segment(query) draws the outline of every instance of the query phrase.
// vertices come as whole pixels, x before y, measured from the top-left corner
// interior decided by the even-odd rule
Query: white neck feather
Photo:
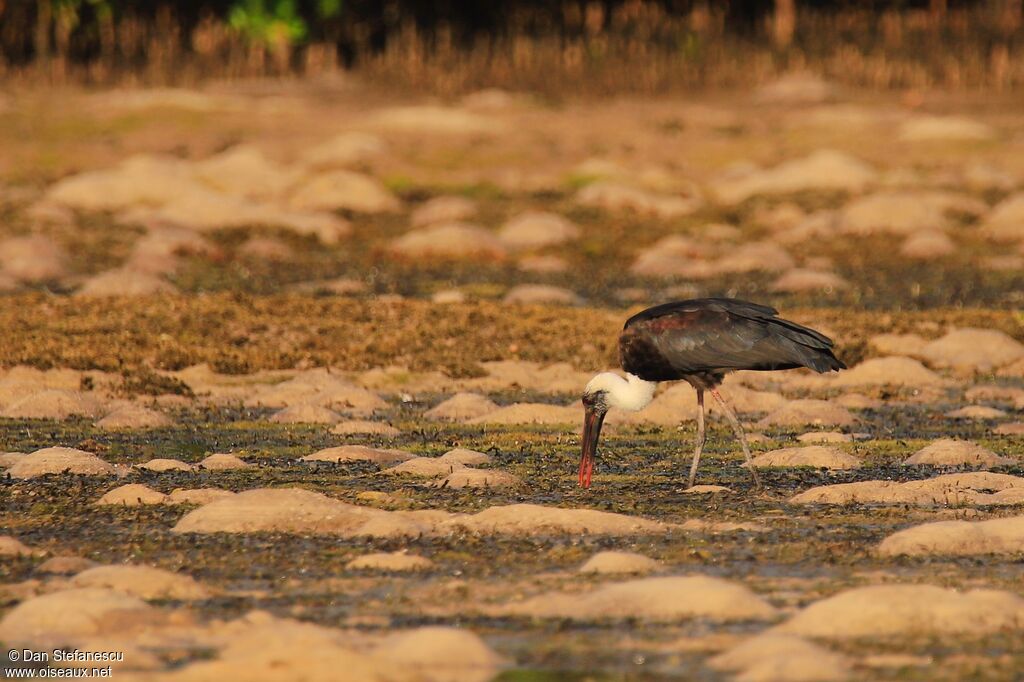
[[[633,374],[627,374],[625,379],[616,374],[607,372],[596,375],[586,386],[586,393],[601,391],[606,392],[606,400],[609,407],[615,407],[630,411],[639,411],[652,402],[657,383],[643,380]]]

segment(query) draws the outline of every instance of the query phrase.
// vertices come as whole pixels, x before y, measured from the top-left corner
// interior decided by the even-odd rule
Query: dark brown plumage
[[[581,486],[589,487],[597,445],[604,417],[610,405],[637,411],[649,403],[654,394],[655,382],[685,380],[697,390],[697,441],[690,470],[689,485],[693,486],[705,440],[704,393],[710,392],[735,430],[756,485],[760,486],[741,423],[717,389],[726,373],[737,370],[771,371],[806,367],[818,372],[845,369],[846,365],[834,355],[832,340],[817,331],[778,317],[778,311],[767,306],[729,298],[704,298],[668,303],[647,309],[627,319],[619,340],[620,365],[628,375],[627,380],[609,373],[600,374],[592,380],[583,396],[585,415],[579,481]]]
[[[778,317],[778,311],[766,306],[728,298],[704,298],[669,303],[646,309],[628,319],[620,336],[620,362],[622,369],[647,381],[686,380],[696,388],[711,389],[720,384],[725,373],[735,370],[777,370],[807,367],[822,372],[847,368],[832,352],[833,341],[817,331]]]

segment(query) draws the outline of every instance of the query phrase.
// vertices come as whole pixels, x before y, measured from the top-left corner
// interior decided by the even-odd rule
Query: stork
[[[585,410],[579,478],[580,487],[590,487],[599,436],[605,416],[611,407],[638,412],[652,401],[658,382],[684,380],[694,387],[697,397],[697,438],[689,474],[689,487],[694,485],[705,440],[704,393],[709,392],[719,404],[740,442],[756,487],[761,488],[742,426],[735,414],[718,390],[725,374],[737,370],[769,371],[808,367],[820,373],[847,368],[833,353],[833,341],[819,332],[778,317],[778,311],[771,307],[730,298],[705,298],[666,303],[643,310],[627,320],[619,338],[619,359],[626,378],[611,372],[599,373],[587,384],[582,399]]]

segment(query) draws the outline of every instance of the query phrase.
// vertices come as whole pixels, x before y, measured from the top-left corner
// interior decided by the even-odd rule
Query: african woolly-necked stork
[[[736,415],[717,389],[726,373],[736,370],[778,370],[807,367],[820,373],[847,368],[833,353],[833,341],[819,332],[778,317],[778,311],[771,307],[729,298],[706,298],[667,303],[646,309],[627,320],[619,339],[620,364],[627,378],[608,372],[598,374],[587,384],[582,399],[585,409],[579,481],[581,487],[590,486],[598,440],[606,412],[613,407],[637,412],[652,402],[657,382],[685,380],[697,390],[697,439],[689,475],[689,486],[693,487],[705,439],[704,394],[707,390],[714,396],[738,437],[756,486],[760,486],[743,429]]]

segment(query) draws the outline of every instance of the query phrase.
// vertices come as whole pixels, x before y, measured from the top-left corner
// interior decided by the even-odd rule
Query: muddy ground
[[[156,567],[197,580],[209,593],[201,599],[149,598],[152,605],[200,624],[239,620],[255,609],[373,640],[393,631],[443,624],[475,633],[503,661],[481,672],[398,671],[392,679],[604,680],[721,679],[1015,679],[1023,668],[1024,607],[997,625],[971,615],[959,629],[910,598],[899,632],[800,635],[843,658],[838,665],[728,672],[708,661],[834,595],[865,586],[893,584],[1000,590],[1005,605],[1019,598],[1024,532],[1013,530],[999,547],[887,556],[878,546],[897,531],[935,521],[1016,518],[1021,504],[945,500],[806,505],[790,499],[814,487],[868,481],[914,481],[981,468],[1024,478],[1024,317],[1024,238],[992,238],[993,215],[1024,186],[1024,119],[1009,96],[900,95],[831,91],[821,100],[766,100],[763,93],[713,93],[680,100],[553,102],[500,93],[444,105],[442,115],[468,111],[474,118],[425,127],[384,125],[373,117],[386,108],[416,104],[383,89],[349,81],[218,86],[196,95],[33,91],[14,93],[0,115],[0,241],[35,236],[45,244],[20,260],[0,258],[0,454],[63,446],[94,454],[117,470],[101,477],[58,473],[0,479],[0,535],[11,535],[35,553],[0,555],[0,632],[8,647],[34,641],[11,631],[12,612],[69,586],[40,567],[53,556]],[[714,417],[699,482],[729,488],[703,495],[684,492],[695,425],[685,412],[678,426],[660,421],[608,428],[591,490],[576,487],[579,424],[543,418],[544,407],[574,405],[588,373],[614,367],[621,320],[645,305],[698,294],[736,296],[771,303],[786,316],[829,332],[847,365],[905,356],[909,369],[847,385],[833,379],[743,377],[725,391],[764,391],[781,405],[810,398],[845,407],[852,419],[772,422],[773,408],[741,408],[757,454],[798,445],[801,433],[836,430],[849,438],[833,447],[859,460],[859,467],[777,467],[760,469],[767,490],[755,490],[731,430]],[[184,225],[204,243],[175,251],[168,269],[131,269],[137,243],[174,222],[127,209],[158,210],[163,199],[94,208],[60,199],[53,189],[61,180],[108,168],[135,153],[157,153],[189,165],[245,142],[285,167],[334,135],[369,129],[387,149],[351,164],[397,202],[388,210],[353,209],[346,196],[326,212],[350,225],[336,241],[261,222],[224,229]],[[646,533],[569,532],[541,524],[519,534],[459,530],[415,535],[352,537],[317,530],[183,533],[171,529],[198,505],[95,505],[105,493],[132,482],[167,495],[176,489],[303,488],[355,505],[391,511],[439,510],[467,514],[515,503],[599,510],[679,525],[696,519],[720,525]],[[775,610],[769,618],[730,617],[716,611],[661,619],[646,613],[570,617],[514,614],[508,607],[549,591],[581,593],[638,576],[580,574],[579,566],[602,550],[627,550],[658,561],[654,576],[714,576],[747,588]],[[561,214],[580,229],[576,238],[526,250],[400,253],[393,249],[417,210],[439,195],[469,199],[475,209],[462,220],[492,231],[527,209]],[[302,461],[309,454],[347,443],[434,457],[460,446],[491,456],[483,467],[515,475],[512,487],[449,488],[436,478],[381,474],[389,463]],[[823,189],[811,178],[732,202],[721,199],[739,161],[771,166],[834,149],[874,168],[873,180]],[[125,630],[62,632],[68,647],[134,641],[154,659],[115,672],[141,679],[181,679],[222,654],[223,643]],[[778,266],[651,274],[631,265],[656,241],[671,234],[722,247],[681,257],[713,261],[750,242],[782,244],[790,259]],[[338,381],[374,393],[382,402],[371,410],[332,401],[330,423],[281,423],[271,420],[282,407],[319,401],[318,394],[261,403],[261,392],[325,366]],[[608,179],[661,197],[700,196],[697,206],[682,212],[580,205],[579,190]],[[535,411],[518,423],[431,420],[425,414],[461,389],[480,393],[500,407],[529,402]],[[850,231],[848,206],[864,196],[896,193],[899,206],[943,194],[946,209],[891,226],[884,215]],[[1001,463],[907,467],[902,460],[942,437],[971,441],[1005,458]],[[924,345],[958,329],[998,330],[1007,354],[993,361],[940,353]],[[212,453],[231,452],[251,468],[152,472],[132,466],[160,457],[195,465]],[[417,573],[351,568],[347,562],[369,553],[400,551],[433,563]],[[125,405],[143,406],[169,419],[164,426],[99,427],[99,419]],[[150,283],[150,290],[82,295],[96,276],[114,269]],[[567,306],[548,299],[520,305],[503,299],[514,286],[548,284],[576,296]],[[901,250],[908,237],[935,230],[952,238],[952,251],[922,256]],[[837,211],[835,230],[797,239],[777,235],[824,211]],[[842,284],[779,287],[778,278],[797,267],[836,275]],[[906,133],[908,124],[935,115],[969,122],[922,140]],[[332,434],[333,423],[357,418],[392,427],[391,435]],[[22,401],[48,390],[94,401],[69,408],[52,395],[26,406]],[[494,361],[514,361],[529,380],[500,374]],[[325,675],[285,656],[289,675]],[[960,418],[947,413],[971,405],[997,409]],[[524,260],[555,256],[558,266],[539,270]],[[567,380],[550,383],[547,367],[556,363]],[[722,243],[708,225],[732,226]],[[53,265],[33,275],[24,260]],[[885,334],[918,335],[885,343]]]

